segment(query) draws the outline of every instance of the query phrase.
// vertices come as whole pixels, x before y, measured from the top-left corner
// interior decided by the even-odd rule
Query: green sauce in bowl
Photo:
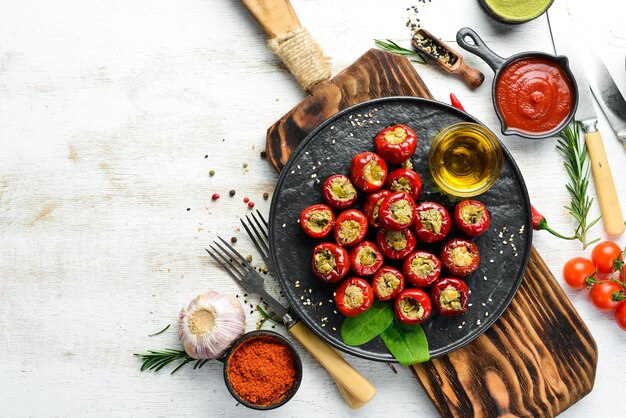
[[[504,22],[513,23],[523,23],[535,19],[544,13],[552,4],[553,0],[480,0],[480,2],[487,10],[491,14],[496,18]]]

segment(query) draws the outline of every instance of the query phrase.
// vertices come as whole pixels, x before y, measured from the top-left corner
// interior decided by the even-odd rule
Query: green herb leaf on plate
[[[364,344],[373,339],[384,331],[392,324],[394,316],[392,308],[390,304],[376,300],[371,307],[366,312],[354,317],[346,317],[342,325],[341,332],[342,339],[345,344],[352,346],[356,346]]]
[[[409,326],[400,324],[394,321],[392,325],[385,330],[380,336],[386,346],[393,356],[397,359],[399,363],[406,366],[427,361],[430,359],[428,344],[427,339],[422,327],[418,325]]]

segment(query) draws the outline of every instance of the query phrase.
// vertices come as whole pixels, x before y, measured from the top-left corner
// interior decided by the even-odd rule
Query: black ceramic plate
[[[297,221],[302,210],[310,205],[323,202],[321,188],[323,181],[332,174],[348,174],[349,163],[353,156],[364,151],[374,151],[373,138],[382,128],[399,123],[412,127],[418,135],[418,147],[412,159],[416,170],[422,178],[424,189],[419,201],[431,200],[439,202],[452,211],[455,201],[435,190],[428,166],[428,154],[431,140],[443,127],[460,122],[479,122],[467,114],[442,103],[426,99],[403,97],[391,97],[362,103],[338,113],[314,130],[297,149],[282,171],[273,196],[270,215],[270,233],[271,255],[276,267],[277,277],[284,293],[298,316],[318,335],[333,346],[345,352],[376,361],[395,361],[379,338],[357,347],[346,346],[342,341],[340,331],[344,317],[336,312],[332,299],[335,286],[323,283],[312,274],[310,263],[312,250],[318,241],[310,238],[302,232]],[[522,176],[507,150],[503,148],[504,159],[500,177],[489,190],[477,198],[486,204],[493,218],[489,231],[474,240],[481,251],[481,262],[477,271],[466,279],[471,291],[468,310],[464,316],[449,318],[434,315],[422,325],[428,338],[431,357],[444,355],[472,341],[487,329],[504,311],[512,299],[521,281],[530,255],[532,227],[528,194]],[[440,246],[418,244],[418,248],[424,248],[438,254]],[[450,236],[461,236],[455,230]]]

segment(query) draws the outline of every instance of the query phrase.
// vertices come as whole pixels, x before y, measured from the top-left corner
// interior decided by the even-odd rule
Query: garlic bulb
[[[237,299],[229,295],[224,295],[216,291],[212,291],[208,293],[199,295],[192,300],[187,307],[181,309],[179,317],[179,338],[187,354],[196,359],[215,359],[221,356],[234,341],[243,335],[245,326],[245,315],[240,303]]]

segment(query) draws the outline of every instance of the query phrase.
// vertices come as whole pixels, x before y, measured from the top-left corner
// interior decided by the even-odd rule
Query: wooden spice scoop
[[[412,40],[412,46],[419,51],[425,54],[438,64],[442,68],[447,72],[460,75],[468,85],[475,88],[481,85],[484,80],[484,74],[465,63],[463,57],[457,52],[440,40],[424,29],[421,28],[416,31]],[[442,49],[446,52],[441,53]]]

